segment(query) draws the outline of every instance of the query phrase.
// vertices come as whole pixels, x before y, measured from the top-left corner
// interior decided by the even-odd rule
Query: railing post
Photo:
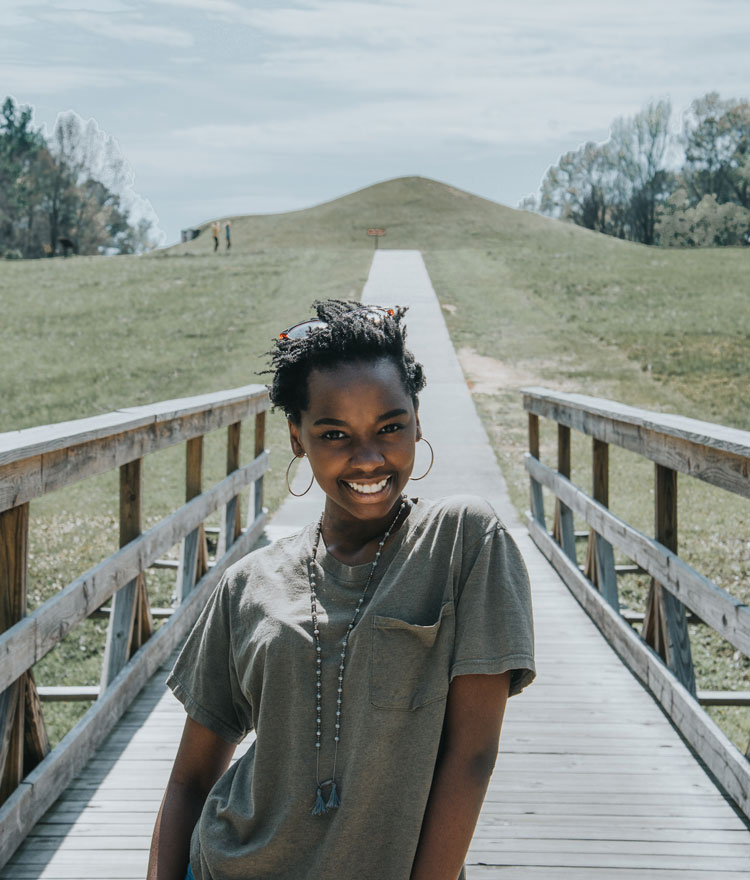
[[[546,530],[543,495],[541,483],[530,477],[530,498],[531,512],[534,519]],[[529,451],[532,456],[538,460],[540,459],[540,447],[539,418],[537,414],[529,413],[528,422],[529,444]]]
[[[590,529],[584,573],[600,591],[605,599],[615,610],[619,611],[618,588],[612,546],[592,529]],[[592,447],[593,459],[593,498],[605,507],[609,507],[609,445],[605,442],[594,438]]]
[[[100,695],[127,663],[131,656],[150,635],[153,629],[146,588],[145,576],[142,572],[113,595],[102,669]],[[124,546],[141,534],[142,460],[136,459],[120,467],[120,547]]]
[[[225,506],[216,556],[218,560],[240,535],[242,530],[240,509],[238,496],[233,496]],[[226,472],[228,476],[238,469],[240,465],[241,421],[228,426],[227,443],[227,463]]]
[[[254,455],[256,458],[264,452],[265,448],[265,438],[266,412],[264,410],[256,414],[255,423],[255,438]],[[247,517],[250,522],[260,516],[263,510],[263,475],[254,482],[252,516]]]
[[[49,744],[42,716],[39,710],[39,699],[30,669],[0,695],[0,804],[4,802],[17,787],[23,778],[49,751]],[[0,632],[4,632],[26,615],[27,589],[29,504],[25,503],[0,513]]]
[[[696,688],[685,606],[669,592],[652,578],[642,630],[644,639],[664,660],[681,683],[695,696]],[[676,554],[678,546],[677,530],[677,472],[667,467],[655,464],[655,539]]]
[[[575,562],[576,556],[573,512],[556,497],[553,530],[553,536],[568,557]],[[569,427],[558,423],[558,472],[563,476],[569,479],[571,474],[571,432]]]
[[[182,542],[177,580],[177,600],[180,605],[193,589],[197,581],[207,570],[208,553],[204,528],[202,524],[186,536]],[[189,439],[186,444],[186,503],[202,493],[203,435]]]

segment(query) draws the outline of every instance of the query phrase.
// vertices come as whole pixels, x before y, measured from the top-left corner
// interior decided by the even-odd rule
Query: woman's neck
[[[324,513],[322,523],[322,535],[327,551],[340,561],[351,565],[371,562],[374,558],[378,543],[391,524],[393,528],[385,547],[392,539],[394,534],[402,524],[405,518],[404,514],[400,513],[402,502],[398,500],[385,517],[377,520],[360,520],[343,516],[339,510],[327,504]],[[398,515],[398,522],[394,522],[394,518]]]

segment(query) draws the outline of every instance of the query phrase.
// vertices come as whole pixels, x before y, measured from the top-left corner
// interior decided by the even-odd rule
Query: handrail
[[[578,394],[560,392],[538,387],[530,387],[520,390],[524,397],[524,408],[532,414],[545,417],[598,439],[637,453],[657,463],[750,498],[750,432],[714,424],[674,414],[657,413],[607,400]]]
[[[235,389],[118,410],[101,416],[36,427],[0,434],[0,512],[77,481],[138,459],[145,455],[238,422],[267,408],[267,389],[261,385],[249,385]]]
[[[530,478],[529,533],[622,658],[643,681],[745,815],[750,816],[750,764],[699,705],[737,704],[738,697],[696,690],[685,607],[746,655],[750,655],[750,608],[691,567],[677,553],[677,471],[750,498],[750,433],[677,415],[657,413],[598,398],[534,387],[522,389],[524,408],[529,412],[529,449],[524,462]],[[655,462],[655,537],[650,538],[608,510],[609,485],[608,452],[610,443],[637,453]],[[653,577],[640,636],[620,612],[614,547]],[[571,428],[593,437],[593,498],[571,482]],[[556,470],[540,462],[539,416],[557,421],[558,457]],[[573,512],[590,526],[586,563],[582,568],[577,564]],[[556,496],[553,533],[547,531],[542,485]]]
[[[251,386],[120,410],[96,417],[0,434],[0,744],[0,868],[101,742],[148,679],[187,634],[226,568],[252,548],[266,523],[262,502],[263,475],[269,464],[265,445],[265,414],[270,402],[264,385]],[[28,560],[29,501],[57,488],[115,468],[120,471],[120,549],[83,574],[26,616],[26,579]],[[34,682],[33,665],[90,614],[102,615],[101,605],[111,598],[100,688],[68,688],[59,696],[97,698],[90,709],[54,750],[49,749],[39,692]],[[144,533],[141,529],[142,459],[146,454],[186,441],[186,503]],[[154,631],[145,578],[145,569],[163,562],[158,557],[179,542],[181,546],[176,585],[177,606]],[[227,427],[227,476],[205,492],[202,486],[203,434]],[[207,516],[222,509],[216,562],[209,563],[204,524]],[[241,421],[255,415],[254,459],[240,465]],[[246,525],[243,529],[238,496],[247,485],[253,487]]]

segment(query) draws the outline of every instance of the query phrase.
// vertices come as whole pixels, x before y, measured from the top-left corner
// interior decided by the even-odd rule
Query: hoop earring
[[[307,494],[311,487],[314,481],[314,474],[312,477],[310,483],[305,491],[301,493],[295,493],[292,489],[290,485],[289,478],[289,472],[291,467],[294,461],[299,457],[295,455],[289,464],[286,470],[286,482],[288,490],[290,494],[296,497],[301,497]],[[299,456],[304,458],[304,453],[303,456]]]
[[[419,439],[423,441],[428,445],[431,455],[431,460],[428,468],[426,472],[421,476],[417,478],[411,477],[409,478],[413,480],[418,481],[424,479],[430,472],[432,468],[434,461],[434,452],[433,448],[429,442],[424,436]]]

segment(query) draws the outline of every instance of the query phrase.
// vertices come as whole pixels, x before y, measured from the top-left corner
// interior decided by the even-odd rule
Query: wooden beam
[[[253,385],[230,391],[122,410],[93,418],[0,434],[0,512],[90,476],[108,471],[154,452],[239,421],[266,409],[269,405],[266,386]]]
[[[207,550],[205,534],[202,523],[183,538],[180,555],[180,566],[177,577],[177,589],[178,605],[191,592],[195,584],[207,569]],[[188,502],[200,495],[202,490],[203,436],[190,439],[186,445],[186,501]]]
[[[750,763],[701,707],[695,698],[678,680],[662,661],[590,584],[584,576],[549,535],[532,518],[528,518],[527,524],[531,537],[565,582],[572,593],[620,657],[651,692],[687,742],[711,771],[718,782],[746,817],[750,818]]]
[[[612,544],[633,560],[707,624],[744,654],[750,655],[750,608],[692,568],[679,557],[657,542],[626,523],[560,475],[526,455],[525,467],[540,483],[544,484]]]
[[[4,801],[19,784],[23,778],[49,751],[49,743],[32,672],[28,670],[7,686],[0,699],[0,804]],[[0,632],[6,632],[26,616],[29,506],[27,503],[0,514]]]
[[[256,414],[255,421],[255,433],[254,454],[256,458],[265,453],[266,410],[261,410]],[[254,505],[253,511],[254,517],[260,516],[263,510],[263,476],[261,475],[255,482],[253,491]]]
[[[555,539],[562,547],[564,551],[572,560],[576,559],[575,537],[573,517],[573,512],[556,497],[553,532]],[[566,426],[558,424],[558,472],[567,478],[571,476],[571,430]]]
[[[532,516],[542,527],[546,528],[545,521],[544,502],[542,488],[535,479],[530,478],[530,503]],[[540,439],[539,420],[538,416],[530,413],[528,419],[529,454],[540,461]]]
[[[79,772],[106,737],[140,690],[190,631],[225,570],[253,547],[262,533],[266,521],[263,513],[205,576],[201,580],[186,601],[129,662],[113,682],[64,739],[31,773],[0,809],[0,865],[5,864],[30,830]]]
[[[618,590],[612,545],[591,529],[585,567],[587,576],[615,610],[619,610]],[[593,483],[593,498],[605,507],[609,507],[609,445],[595,438],[592,443]]]
[[[222,518],[217,549],[217,556],[223,555],[227,548],[241,534],[241,517],[239,500],[236,496],[228,501]],[[240,451],[242,422],[228,426],[227,436],[226,474],[231,474],[240,467]]]
[[[100,693],[100,686],[47,686],[38,688],[39,699],[43,702],[95,701],[98,697]]]
[[[545,388],[526,388],[522,390],[525,410],[549,418],[603,441],[632,451],[668,468],[684,473],[745,497],[750,497],[750,432],[744,431],[676,415],[654,412],[584,395],[552,391]]]
[[[696,694],[696,687],[686,615],[684,606],[673,594],[663,590],[657,580],[652,580],[646,607],[643,629],[643,637],[665,661],[678,679],[692,694]],[[655,467],[655,540],[677,555],[678,542],[677,505],[677,472],[658,464]]]
[[[137,571],[135,577],[114,593],[102,665],[101,690],[104,691],[125,665],[130,657],[139,593],[141,589],[142,571]],[[120,467],[120,545],[121,549],[141,536],[142,461],[138,459]]]
[[[101,607],[116,591],[135,578],[154,561],[246,485],[255,480],[268,467],[268,454],[264,453],[261,457],[248,464],[170,515],[120,550],[77,578],[32,613],[0,635],[0,693],[50,650],[79,622]]]
[[[699,689],[697,692],[697,698],[701,705],[716,706],[750,706],[750,691],[717,691],[703,690]]]

